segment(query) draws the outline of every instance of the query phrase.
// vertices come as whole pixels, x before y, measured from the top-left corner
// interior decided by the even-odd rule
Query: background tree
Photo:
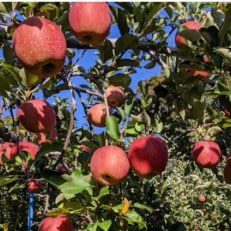
[[[46,216],[56,217],[60,214],[64,214],[70,218],[76,230],[230,230],[230,180],[224,177],[224,168],[231,165],[225,160],[230,153],[230,113],[231,109],[230,58],[230,22],[231,8],[229,3],[211,3],[127,2],[109,3],[112,21],[109,33],[104,41],[92,45],[88,36],[81,42],[74,37],[68,19],[70,3],[22,2],[18,3],[2,2],[0,6],[0,37],[1,49],[0,72],[0,94],[1,98],[0,111],[0,136],[1,140],[0,155],[0,207],[1,211],[0,226],[3,230],[38,230],[39,223]],[[102,146],[114,145],[120,147],[127,153],[132,142],[141,136],[156,135],[161,136],[168,148],[168,165],[162,173],[143,178],[137,175],[132,167],[125,179],[115,186],[106,186],[96,183],[90,171],[90,160],[95,150]],[[22,65],[13,49],[12,36],[20,23],[34,16],[39,16],[54,22],[62,30],[67,46],[64,65],[57,75],[45,77]],[[39,134],[26,130],[18,120],[17,109],[26,101],[39,98],[48,101],[53,108],[56,116],[56,127],[58,135],[44,129]],[[219,160],[215,167],[209,168],[197,165],[192,155],[193,144],[203,139],[216,142],[221,150]],[[126,94],[119,105],[110,105],[105,91],[110,84],[119,87]],[[94,104],[105,104],[105,113],[100,116],[104,123],[97,128],[89,118],[89,110]],[[33,192],[26,187],[32,179],[40,186]],[[200,28],[190,28],[185,22],[190,21],[199,22]],[[19,145],[23,140],[35,145],[33,150],[27,146]],[[43,118],[43,110],[39,106],[36,110]],[[34,214],[32,226],[28,220],[28,212],[31,219]],[[176,33],[181,37],[180,42],[175,40]],[[101,11],[95,11],[92,17],[96,17]],[[34,212],[28,211],[29,203]],[[31,123],[38,121],[32,116]],[[97,111],[93,118],[100,115]]]

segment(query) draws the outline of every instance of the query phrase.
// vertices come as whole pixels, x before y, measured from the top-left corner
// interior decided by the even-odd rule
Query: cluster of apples
[[[110,116],[112,114],[112,110],[110,109],[114,108],[119,107],[124,104],[125,100],[125,94],[123,90],[120,86],[109,85],[105,90],[104,95],[105,99],[106,98],[108,105],[108,112]],[[107,111],[105,103],[98,103],[94,105],[88,110],[87,117],[88,121],[95,126],[100,127],[104,127],[105,125],[105,121],[107,114],[106,109]]]
[[[41,78],[43,78],[57,75],[62,69],[65,61],[66,49],[66,40],[64,34],[58,25],[48,19],[41,17],[35,16],[25,19],[14,31],[12,41],[13,49],[16,56],[25,69]],[[111,22],[110,8],[106,2],[76,2],[71,5],[68,13],[69,25],[73,34],[81,43],[91,45],[97,45],[103,42],[106,37],[109,33]],[[100,12],[100,14],[95,14],[95,12]]]
[[[182,24],[186,29],[192,30],[196,30],[195,31],[199,32],[200,28],[201,28],[201,24],[197,21],[193,20],[189,20]],[[205,79],[207,79],[209,76],[209,72],[202,70],[188,70],[187,72],[187,76],[189,77],[200,76]],[[188,44],[188,40],[186,40],[178,31],[175,36],[175,43],[176,45],[180,50],[181,46],[187,46]],[[203,62],[208,63],[209,61],[208,57],[207,56],[203,58]]]
[[[136,139],[131,143],[127,154],[122,148],[114,145],[102,146],[95,150],[91,158],[90,163],[90,167],[91,173],[93,177],[96,181],[102,185],[107,185],[112,186],[118,184],[125,179],[130,169],[130,165],[132,167],[135,173],[141,177],[147,177],[159,174],[164,171],[167,165],[168,159],[168,150],[164,140],[157,136],[152,136],[148,135]]]

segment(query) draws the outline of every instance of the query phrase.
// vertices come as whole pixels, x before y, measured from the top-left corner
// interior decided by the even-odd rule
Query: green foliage
[[[4,2],[0,4],[0,43],[2,53],[0,63],[0,142],[16,142],[20,140],[27,140],[37,143],[37,135],[26,131],[17,121],[16,110],[20,103],[33,98],[43,98],[51,102],[56,114],[58,137],[52,142],[42,143],[35,160],[30,159],[29,153],[24,152],[18,153],[12,160],[2,157],[4,164],[0,165],[0,229],[13,231],[27,230],[28,194],[25,183],[32,178],[41,180],[42,190],[35,194],[33,230],[37,230],[39,223],[44,216],[55,216],[61,213],[67,214],[73,222],[75,230],[95,231],[182,230],[230,230],[230,185],[225,183],[223,174],[226,158],[230,153],[231,120],[230,115],[225,114],[224,108],[231,113],[230,48],[231,36],[230,29],[231,5],[227,3],[198,2],[194,3],[166,2],[127,2],[109,3],[112,14],[112,30],[118,31],[116,39],[109,35],[105,41],[96,47],[82,45],[73,37],[68,22],[69,2],[21,2],[17,3]],[[166,170],[161,174],[148,178],[140,178],[131,169],[126,179],[118,185],[111,187],[99,185],[91,176],[89,163],[92,153],[100,146],[111,144],[120,146],[127,152],[132,141],[141,135],[151,135],[159,133],[168,146],[169,160]],[[18,23],[31,16],[43,16],[57,23],[64,33],[68,46],[65,64],[62,71],[56,76],[41,80],[23,68],[12,51],[12,35]],[[112,115],[106,117],[106,127],[97,129],[87,121],[87,110],[96,103],[106,101],[104,92],[108,85],[121,86],[126,94],[125,104],[120,107],[112,109]],[[192,159],[191,150],[194,143],[205,138],[217,141],[222,151],[221,161],[215,169],[200,169]],[[180,25],[188,19],[200,21],[202,28],[198,31],[186,29]],[[174,40],[177,29],[184,38],[188,39],[188,44],[176,48]],[[186,75],[193,70],[202,70],[210,73],[208,78]],[[204,202],[197,199],[201,193],[207,198]]]

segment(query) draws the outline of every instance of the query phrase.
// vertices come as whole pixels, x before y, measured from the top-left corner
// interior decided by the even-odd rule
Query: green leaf
[[[63,173],[50,170],[46,169],[43,169],[41,173],[44,179],[45,180],[51,184],[57,187],[60,185],[63,185],[61,184],[65,183],[65,181],[62,177],[62,175]]]
[[[112,224],[112,221],[110,220],[106,220],[102,222],[97,221],[97,223],[98,227],[99,227],[104,231],[108,231],[110,228]]]
[[[130,85],[131,81],[131,79],[129,75],[123,74],[116,74],[112,76],[109,79],[109,84],[117,86],[124,86],[122,87],[126,88]]]
[[[139,228],[140,229],[138,230],[147,228],[146,225],[144,218],[134,210],[129,210],[125,215],[125,219],[127,220],[129,224],[133,225],[137,224]]]
[[[138,40],[136,36],[131,34],[126,34],[118,38],[115,44],[116,47],[115,48],[116,55],[117,55],[122,52],[124,52],[130,49],[134,49],[137,48],[138,42]]]
[[[121,121],[125,121],[126,119],[126,114],[124,110],[120,107],[117,108],[117,109],[121,118]]]
[[[112,138],[116,140],[120,140],[120,136],[118,124],[118,118],[113,115],[109,115],[111,116],[107,116],[106,119],[106,127],[108,135]]]
[[[4,13],[8,14],[12,9],[12,3],[10,2],[0,2],[0,13]]]
[[[145,129],[145,125],[146,124],[142,123],[137,122],[136,124],[135,122],[135,127],[136,131],[140,132],[144,130]]]
[[[118,2],[116,3],[128,12],[128,13],[132,14],[133,12],[134,7],[133,7],[131,2]]]
[[[205,106],[206,106],[204,102],[202,102],[196,101],[198,102],[194,102],[192,106],[192,115],[194,119],[198,120],[202,118],[203,117],[204,109],[205,111]]]
[[[18,180],[18,176],[13,176],[15,177],[0,177],[0,186],[4,186]]]
[[[111,41],[110,41],[106,39],[102,46],[101,45],[99,49],[100,53],[100,57],[103,62],[105,62],[113,57],[113,47]]]
[[[199,41],[201,39],[201,35],[200,32],[197,31],[192,29],[186,29],[182,31],[177,32],[186,39],[192,41]]]
[[[111,10],[114,16],[116,21],[121,35],[123,35],[129,33],[129,29],[130,30],[127,22],[126,13],[124,10],[114,7],[112,7]]]
[[[142,204],[138,202],[137,202],[133,204],[133,207],[144,210],[146,210],[150,213],[154,212],[153,211],[153,208],[149,206]]]
[[[63,194],[66,199],[70,199],[74,197],[75,197],[75,195],[80,193],[86,190],[91,196],[93,193],[92,188],[90,182],[89,184],[90,180],[87,177],[82,174],[80,170],[76,169],[78,170],[73,171],[71,175],[63,175],[63,176],[67,181],[59,186],[59,188]]]
[[[124,59],[119,59],[117,62],[117,67],[129,66],[134,67],[139,67],[140,65],[139,61],[138,60]]]
[[[109,186],[105,186],[100,188],[100,192],[99,192],[98,196],[94,197],[94,199],[98,201],[100,198],[104,196],[109,194]]]
[[[45,12],[49,15],[49,19],[54,20],[56,20],[58,18],[59,14],[59,9],[56,5],[51,3],[48,3],[46,4],[42,6],[41,6],[40,10],[41,12]]]
[[[127,126],[125,130],[125,134],[128,135],[133,135],[131,136],[136,135],[138,134],[138,133],[136,129],[135,130],[135,126],[131,125],[133,126]]]
[[[19,69],[18,69],[12,65],[6,62],[0,62],[0,82],[1,82],[0,86],[0,90],[12,90],[12,88],[17,88],[19,85],[18,81],[19,77]]]

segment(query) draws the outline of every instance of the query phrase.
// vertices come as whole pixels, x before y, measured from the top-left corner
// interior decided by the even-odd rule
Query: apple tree
[[[1,48],[0,71],[0,226],[4,231],[33,230],[46,231],[48,226],[50,231],[95,230],[230,230],[231,226],[230,214],[231,208],[229,201],[231,177],[230,147],[231,125],[231,83],[230,79],[231,61],[230,45],[231,41],[230,24],[231,7],[230,3],[144,2],[73,3],[67,2],[1,2],[0,7],[0,40]]]

